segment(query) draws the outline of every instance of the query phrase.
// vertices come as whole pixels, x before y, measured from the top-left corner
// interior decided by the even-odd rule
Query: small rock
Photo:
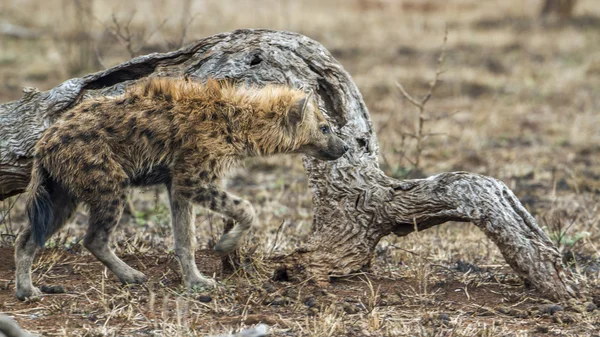
[[[314,296],[310,296],[312,297],[309,297],[304,300],[304,304],[308,307],[311,308],[315,306],[316,304],[316,300]]]
[[[594,303],[590,302],[589,302],[585,304],[586,308],[587,313],[588,312],[592,312],[597,309],[597,307]]]
[[[212,297],[209,295],[203,294],[198,297],[198,301],[202,302],[203,303],[208,303],[212,301]]]
[[[540,313],[544,314],[545,313],[552,315],[553,315],[557,312],[564,311],[564,308],[561,306],[557,304],[547,304],[549,305],[540,306],[539,309]]]
[[[275,306],[282,306],[286,305],[290,303],[289,299],[286,298],[281,296],[277,296],[268,304]]]
[[[57,294],[66,293],[64,287],[60,286],[41,286],[40,289],[42,293],[51,294]]]

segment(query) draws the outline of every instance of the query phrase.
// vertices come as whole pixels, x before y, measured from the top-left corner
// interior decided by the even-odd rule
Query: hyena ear
[[[307,113],[307,108],[310,101],[312,99],[313,93],[311,90],[307,95],[307,96],[297,102],[288,112],[287,116],[287,120],[288,126],[294,127],[303,123],[306,117]]]

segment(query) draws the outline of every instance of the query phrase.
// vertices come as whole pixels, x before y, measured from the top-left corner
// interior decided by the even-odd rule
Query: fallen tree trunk
[[[294,33],[263,30],[240,30],[205,38],[185,48],[170,53],[145,55],[101,72],[70,80],[47,92],[28,90],[21,100],[0,105],[0,199],[23,192],[28,182],[32,148],[42,132],[59,116],[86,96],[121,94],[125,87],[147,76],[185,76],[201,82],[209,77],[231,78],[253,84],[280,83],[313,88],[336,131],[351,147],[349,153],[335,162],[322,162],[306,157],[304,163],[314,195],[314,219],[310,241],[291,254],[280,258],[281,270],[290,278],[308,278],[325,279],[332,275],[344,275],[369,267],[375,247],[381,238],[392,233],[402,236],[449,221],[472,222],[497,244],[510,266],[523,278],[549,298],[563,300],[577,296],[577,291],[563,267],[561,256],[550,240],[507,187],[497,179],[463,172],[446,173],[425,179],[400,181],[387,177],[379,168],[377,160],[378,144],[367,109],[355,84],[341,66],[322,45],[306,37]]]

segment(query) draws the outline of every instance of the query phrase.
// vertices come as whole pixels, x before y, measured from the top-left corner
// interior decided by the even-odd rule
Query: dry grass
[[[570,22],[538,22],[539,1],[462,0],[234,1],[230,0],[126,2],[122,1],[27,0],[0,3],[0,21],[28,27],[37,37],[24,39],[0,35],[0,101],[18,99],[22,85],[49,89],[66,79],[127,61],[131,54],[159,51],[215,33],[250,26],[298,31],[322,42],[351,74],[365,97],[380,141],[382,166],[390,176],[405,177],[418,151],[420,170],[427,175],[450,170],[468,170],[500,178],[512,189],[556,241],[579,280],[600,306],[600,164],[600,34],[600,8],[595,0],[580,0]],[[49,243],[52,247],[36,262],[36,283],[65,285],[69,293],[49,296],[38,302],[22,304],[13,297],[12,241],[25,221],[22,198],[1,202],[0,250],[0,308],[30,330],[58,336],[101,336],[148,335],[197,336],[221,333],[264,322],[271,326],[276,336],[577,336],[599,334],[600,311],[587,312],[587,303],[562,303],[564,311],[552,313],[538,294],[526,288],[508,268],[496,247],[471,224],[450,223],[402,238],[386,237],[379,245],[371,273],[336,281],[323,290],[310,283],[293,284],[269,281],[271,268],[263,258],[272,254],[289,252],[308,238],[311,221],[311,196],[299,156],[255,160],[230,175],[228,189],[249,199],[256,205],[262,225],[254,230],[242,252],[243,268],[232,275],[220,273],[220,261],[209,250],[222,230],[222,218],[198,209],[199,267],[204,273],[214,274],[224,286],[204,294],[186,294],[180,287],[180,274],[173,252],[164,190],[156,201],[153,189],[134,195],[135,216],[124,219],[117,235],[118,253],[152,277],[149,285],[123,287],[78,244],[88,215],[82,208],[72,222]],[[419,153],[415,141],[401,136],[412,132],[418,118],[414,108],[397,92],[396,81],[414,96],[425,95],[436,72],[436,64],[446,26],[449,32],[441,80],[426,108],[430,119],[421,132],[444,135],[422,139]],[[128,29],[135,40],[130,50],[110,30],[114,15],[121,24],[132,18]],[[81,24],[81,15],[92,17]]]

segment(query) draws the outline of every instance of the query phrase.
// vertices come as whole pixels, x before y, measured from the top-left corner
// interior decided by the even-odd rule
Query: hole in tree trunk
[[[254,66],[259,64],[263,61],[262,60],[259,54],[255,54],[252,59],[250,63],[250,66]]]

